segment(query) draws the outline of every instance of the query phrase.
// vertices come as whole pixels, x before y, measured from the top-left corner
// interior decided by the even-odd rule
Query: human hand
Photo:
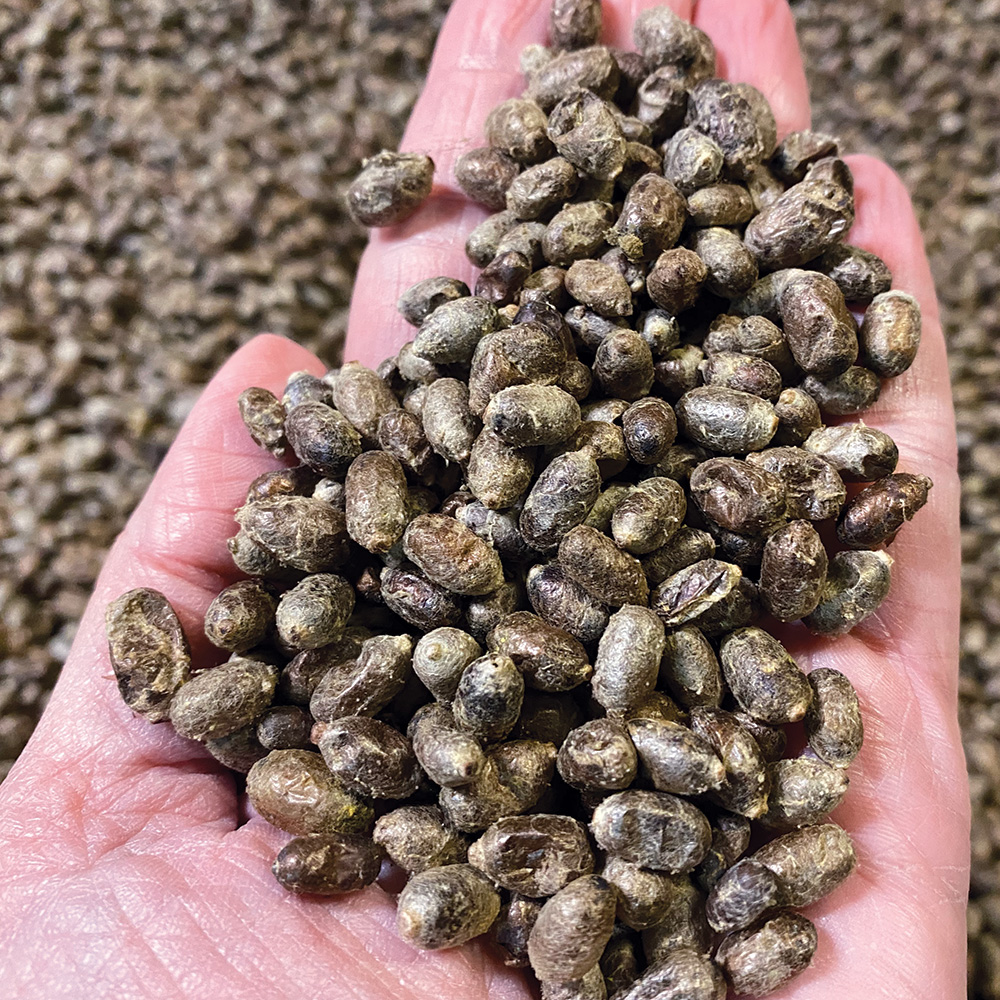
[[[317,359],[288,341],[261,336],[235,355],[206,389],[134,515],[109,556],[48,709],[0,794],[0,995],[22,998],[82,996],[296,998],[327,996],[505,998],[529,995],[523,977],[502,967],[480,944],[445,953],[417,953],[395,937],[393,900],[377,888],[323,903],[289,895],[272,879],[269,863],[288,837],[255,817],[247,821],[234,781],[198,746],[130,714],[112,681],[102,618],[107,601],[136,586],[154,587],[170,597],[191,640],[196,663],[218,654],[202,635],[203,614],[212,597],[237,576],[224,543],[249,480],[276,464],[252,444],[237,414],[235,398],[249,384],[279,390],[294,369],[323,370]],[[867,157],[851,157],[859,212],[850,241],[878,253],[892,268],[896,286],[917,296],[924,313],[924,339],[915,366],[888,385],[867,421],[893,435],[904,470],[926,472],[936,482],[928,506],[891,547],[897,570],[891,595],[875,616],[841,642],[796,639],[790,650],[804,667],[834,666],[846,673],[860,692],[867,742],[851,771],[852,791],[833,818],[852,833],[859,857],[858,871],[839,891],[809,911],[821,938],[814,966],[774,996],[818,1000],[887,996],[955,1000],[964,994],[964,910],[968,864],[966,775],[956,720],[959,543],[954,431],[945,352],[931,277],[908,196],[889,168]],[[453,161],[480,137],[482,121],[496,102],[521,90],[516,60],[523,44],[544,39],[548,0],[457,0],[446,24],[432,70],[402,146],[434,155],[441,187],[410,223],[374,235],[358,276],[346,356],[374,365],[412,335],[393,308],[398,292],[429,275],[475,276],[462,251],[465,234],[483,214],[449,187]],[[721,74],[755,84],[772,101],[782,134],[809,124],[808,98],[786,0],[675,0],[670,6],[708,31],[719,50]],[[626,47],[641,0],[605,0],[606,41]]]

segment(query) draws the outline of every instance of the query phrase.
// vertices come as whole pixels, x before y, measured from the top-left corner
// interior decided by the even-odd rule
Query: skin
[[[103,630],[103,608],[116,595],[140,584],[162,590],[175,605],[201,663],[216,655],[201,635],[201,617],[215,594],[236,578],[224,543],[248,481],[278,463],[253,445],[239,419],[235,398],[249,384],[280,391],[288,371],[323,371],[317,359],[289,341],[262,335],[235,354],[204,391],[139,507],[109,555],[52,699],[32,740],[0,790],[0,957],[5,995],[20,997],[192,997],[297,998],[312,996],[511,998],[532,995],[520,974],[504,968],[477,945],[447,953],[417,953],[395,938],[393,900],[376,887],[327,903],[288,896],[273,879],[268,866],[287,838],[247,812],[234,783],[198,746],[130,714],[113,683]],[[929,503],[893,544],[896,584],[879,613],[841,642],[817,640],[791,628],[782,635],[805,669],[831,665],[847,673],[859,691],[866,724],[866,744],[851,772],[851,793],[834,816],[854,837],[861,865],[851,881],[808,912],[818,927],[820,947],[813,967],[776,995],[779,1000],[899,997],[956,1000],[965,995],[965,906],[969,861],[967,780],[956,717],[958,641],[959,553],[955,430],[939,312],[917,222],[902,183],[886,166],[868,157],[852,157],[859,213],[850,241],[881,255],[892,268],[896,286],[917,296],[924,314],[924,339],[914,368],[889,384],[866,421],[889,432],[899,444],[902,471],[926,472],[936,483]],[[544,39],[548,0],[457,0],[444,29],[434,65],[401,148],[435,155],[438,182],[431,200],[407,224],[374,233],[359,274],[346,356],[373,365],[413,335],[393,309],[397,293],[428,275],[452,274],[472,283],[475,273],[462,254],[465,233],[484,216],[451,186],[453,160],[478,140],[486,113],[498,102],[521,91],[515,65],[522,45]],[[673,9],[710,32],[719,50],[722,74],[758,85],[774,104],[781,134],[809,125],[808,95],[789,8],[779,0],[672,0]],[[629,45],[629,24],[647,0],[605,0],[607,43]]]

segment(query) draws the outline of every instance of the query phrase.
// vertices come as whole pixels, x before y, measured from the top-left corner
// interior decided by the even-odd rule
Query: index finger
[[[486,210],[473,203],[454,184],[454,163],[464,152],[483,143],[483,122],[496,103],[519,94],[523,87],[518,55],[525,44],[545,41],[548,1],[518,0],[502,4],[485,0],[457,0],[445,20],[424,89],[416,105],[401,144],[403,150],[425,152],[435,160],[435,185],[430,198],[410,220],[398,226],[373,230],[357,273],[344,356],[372,366],[396,352],[414,333],[397,312],[394,304],[402,291],[424,278],[441,275],[458,278],[473,287],[477,271],[464,254],[465,235],[486,215]]]

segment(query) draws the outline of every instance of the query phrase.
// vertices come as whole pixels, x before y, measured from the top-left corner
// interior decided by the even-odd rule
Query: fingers
[[[728,0],[676,0],[668,6],[706,32],[716,47],[718,60],[717,73],[730,81],[751,83],[768,98],[776,117],[779,140],[792,131],[808,128],[810,123],[809,95],[792,13],[786,0],[742,0],[738,4]],[[613,5],[605,4],[606,40],[609,44],[633,49],[631,22],[644,10],[659,5],[656,0],[626,0]]]
[[[412,115],[401,146],[405,150],[427,152],[436,162],[436,185],[431,197],[414,217],[402,225],[373,231],[356,278],[344,360],[356,359],[373,367],[413,337],[413,330],[396,312],[395,303],[401,292],[423,278],[444,275],[459,278],[474,286],[476,270],[463,254],[466,235],[487,213],[469,201],[454,185],[454,163],[463,153],[483,143],[483,123],[490,110],[498,103],[523,91],[523,81],[519,68],[519,53],[527,43],[545,41],[548,3],[537,0],[511,0],[502,4],[486,0],[458,0],[450,11],[439,38],[425,87]]]
[[[927,474],[935,482],[927,504],[903,530],[887,550],[894,560],[892,591],[875,616],[853,633],[891,659],[895,669],[906,675],[917,675],[944,711],[953,713],[957,681],[959,578],[959,490],[955,426],[945,345],[931,273],[910,198],[900,179],[884,163],[867,156],[847,157],[854,174],[857,218],[848,240],[881,256],[892,270],[894,287],[913,295],[920,302],[923,318],[922,340],[914,365],[899,377],[884,381],[880,400],[862,415],[864,422],[888,433],[899,447],[899,471]]]
[[[237,576],[224,541],[236,531],[232,511],[243,501],[249,481],[279,463],[252,442],[238,413],[237,396],[252,384],[280,393],[289,372],[306,368],[322,373],[322,366],[311,353],[285,339],[263,335],[238,351],[208,385],[184,424],[141,503],[108,556],[50,703],[35,733],[4,786],[4,798],[17,795],[62,816],[78,815],[85,796],[90,807],[124,793],[122,775],[139,775],[159,765],[214,771],[197,745],[176,737],[169,725],[152,725],[132,715],[119,695],[108,656],[103,613],[108,602],[131,588],[143,586],[161,590],[174,606],[192,646],[195,662],[220,653],[208,644],[202,629],[204,611],[214,596]],[[59,782],[52,786],[52,771],[59,773]]]
[[[603,19],[602,42],[607,45],[628,50],[634,50],[633,35],[633,23],[639,14],[652,7],[666,6],[683,19],[691,22],[696,0],[670,0],[666,3],[661,0],[616,0],[612,2],[603,2]]]
[[[548,0],[515,0],[500,4],[484,0],[458,0],[445,22],[422,96],[415,107],[401,148],[430,154],[436,162],[436,185],[430,199],[413,218],[399,226],[373,231],[357,275],[344,358],[374,366],[413,337],[413,331],[397,313],[394,305],[400,293],[419,280],[441,274],[462,279],[473,288],[477,272],[464,255],[465,236],[487,213],[467,200],[454,185],[454,164],[460,155],[483,142],[482,125],[494,105],[524,90],[518,65],[520,51],[527,43],[547,41]],[[720,54],[720,71],[732,79],[750,82],[762,90],[774,106],[780,135],[809,126],[808,94],[791,13],[785,0],[748,0],[735,6],[726,0],[672,0],[671,7],[681,16],[691,18],[712,37]],[[618,0],[604,3],[604,41],[610,45],[632,49],[632,23],[640,11],[656,5],[652,0]]]
[[[820,946],[814,966],[775,997],[817,1000],[896,993],[920,999],[963,996],[969,822],[966,772],[956,714],[959,601],[958,483],[955,471],[955,435],[944,343],[933,284],[918,225],[905,186],[887,166],[869,157],[848,157],[856,180],[857,220],[848,241],[880,255],[892,269],[895,286],[917,297],[923,312],[923,341],[912,369],[885,384],[880,402],[864,415],[865,422],[889,432],[900,448],[900,470],[928,473],[935,481],[928,504],[886,550],[894,558],[892,591],[876,614],[841,642],[806,642],[803,649],[790,648],[804,666],[841,669],[858,688],[865,724],[865,744],[851,771],[850,795],[833,817],[851,833],[857,847],[860,868],[844,888],[809,912],[820,930]]]
[[[945,344],[931,272],[910,198],[902,182],[888,166],[868,156],[848,157],[854,174],[858,218],[848,240],[883,257],[893,273],[893,286],[913,295],[920,302],[923,319],[922,341],[913,367],[897,378],[885,381],[879,402],[863,415],[865,422],[887,432],[896,442],[900,452],[899,471],[928,474],[935,483],[927,505],[902,531],[888,550],[896,561],[893,591],[877,617],[886,631],[901,638],[903,654],[919,656],[926,676],[951,711],[957,682],[959,575],[959,494],[956,435]]]
[[[787,0],[742,0],[738,4],[728,0],[673,0],[669,5],[680,17],[690,20],[709,35],[717,50],[719,75],[734,82],[745,82],[756,86],[768,99],[776,116],[779,140],[789,132],[808,128],[810,123],[809,94],[793,16]],[[662,5],[656,0],[621,0],[615,4],[605,3],[605,43],[632,50],[632,23],[643,10]]]
[[[901,180],[884,163],[867,156],[847,157],[855,176],[857,219],[849,240],[883,258],[893,273],[893,286],[911,294],[919,301],[924,322],[921,343],[913,366],[897,378],[885,381],[879,401],[865,415],[865,421],[889,434],[899,447],[899,470],[926,473],[935,481],[928,503],[913,522],[905,526],[890,551],[899,564],[889,610],[904,618],[912,613],[942,616],[944,622],[958,619],[958,505],[957,448],[947,355],[933,279],[911,200]],[[940,679],[950,696],[956,679],[957,627],[935,629],[925,637],[931,649],[938,649]]]
[[[808,89],[793,16],[787,0],[745,0],[737,4],[729,0],[697,0],[694,23],[711,36],[719,54],[719,74],[732,81],[751,83],[769,99],[776,118],[779,141],[790,132],[808,128],[811,120]]]
[[[864,247],[882,256],[893,271],[893,285],[908,291],[920,301],[925,319],[939,320],[939,308],[929,263],[924,248],[922,235],[907,188],[897,174],[883,161],[869,155],[849,155],[844,158],[853,172],[857,207],[855,223],[847,242]]]
[[[311,353],[289,341],[275,336],[260,336],[236,353],[210,382],[181,429],[144,498],[117,541],[103,569],[95,596],[105,588],[116,593],[139,585],[161,589],[174,604],[188,633],[196,657],[211,650],[200,629],[206,593],[213,595],[238,576],[225,541],[235,532],[234,509],[243,503],[249,483],[262,472],[284,465],[253,442],[240,417],[237,402],[240,392],[253,385],[269,389],[280,396],[289,373],[305,368],[322,375],[323,367]]]

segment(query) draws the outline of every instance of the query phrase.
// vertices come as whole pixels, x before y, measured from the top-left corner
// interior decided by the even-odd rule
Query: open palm
[[[233,779],[198,746],[130,714],[113,684],[103,629],[103,608],[117,594],[140,585],[161,589],[173,602],[200,658],[214,655],[200,629],[208,602],[236,576],[225,542],[248,481],[275,464],[252,444],[236,412],[235,397],[249,384],[279,391],[289,371],[323,368],[311,354],[280,338],[260,337],[236,354],[206,389],[105,566],[48,709],[0,795],[0,996],[13,998],[108,997],[275,998],[502,998],[530,995],[526,981],[476,945],[448,953],[417,953],[394,937],[394,901],[377,887],[330,902],[291,897],[271,877],[269,863],[287,837],[257,818],[246,819]],[[810,912],[821,938],[814,966],[776,995],[782,998],[956,1000],[964,994],[964,913],[968,859],[967,790],[956,717],[959,554],[955,441],[944,345],[930,273],[908,197],[898,179],[877,160],[855,157],[857,223],[849,240],[885,258],[899,287],[917,296],[924,313],[924,341],[914,368],[889,384],[867,421],[889,432],[899,444],[902,470],[928,473],[936,483],[929,505],[892,547],[897,569],[893,591],[876,616],[837,644],[793,635],[789,649],[806,669],[833,665],[851,678],[860,693],[868,740],[854,768],[848,801],[833,816],[855,839],[860,865],[852,880]],[[480,140],[482,120],[495,104],[521,90],[516,61],[523,44],[544,40],[548,0],[457,0],[446,23],[426,88],[403,146],[435,156],[441,188],[409,224],[374,236],[359,271],[346,355],[373,365],[412,336],[393,309],[397,292],[430,275],[475,276],[462,251],[464,236],[481,215],[448,185],[456,157]],[[756,85],[772,102],[781,134],[809,126],[808,94],[787,0],[672,0],[671,7],[709,32],[719,50],[721,74]],[[643,0],[605,0],[606,42],[625,47]]]

